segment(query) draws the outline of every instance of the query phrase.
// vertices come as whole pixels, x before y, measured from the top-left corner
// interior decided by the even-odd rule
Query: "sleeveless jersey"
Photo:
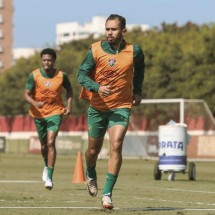
[[[61,96],[62,92],[63,75],[62,71],[60,71],[56,70],[56,72],[54,76],[50,78],[44,77],[42,75],[40,71],[40,69],[33,70],[33,74],[35,85],[32,95],[33,99],[38,102],[40,101],[44,102],[44,106],[42,108],[38,108],[33,106],[32,105],[29,111],[30,115],[36,118],[43,118],[59,114],[63,114],[64,110],[64,106],[63,101]]]
[[[90,101],[91,106],[98,110],[104,111],[113,109],[118,108],[132,108],[132,90],[133,82],[133,45],[126,43],[124,49],[120,53],[116,54],[111,54],[107,53],[102,49],[101,45],[101,41],[92,44],[92,51],[94,59],[96,65],[94,70],[90,76],[94,81],[103,86],[106,85],[110,86],[113,94],[107,97],[100,96],[97,92],[92,92],[87,91],[83,86],[81,93],[80,98],[86,99]]]

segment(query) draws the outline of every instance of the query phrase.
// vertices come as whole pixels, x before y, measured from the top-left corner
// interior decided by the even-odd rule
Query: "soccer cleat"
[[[104,209],[112,210],[114,207],[113,203],[112,202],[111,196],[109,195],[103,195],[101,200],[101,204]]]
[[[94,197],[97,195],[98,190],[97,183],[97,179],[96,178],[92,179],[91,179],[87,177],[87,188],[89,192],[90,195]]]
[[[49,178],[47,178],[45,182],[45,188],[51,190],[53,188],[53,184],[51,179]]]
[[[43,170],[42,179],[45,183],[48,175],[48,167],[45,166]]]

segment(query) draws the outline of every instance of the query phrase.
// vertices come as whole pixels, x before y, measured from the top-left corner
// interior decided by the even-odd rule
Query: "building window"
[[[0,53],[3,53],[3,47],[4,46],[0,45]]]
[[[3,68],[3,63],[0,59],[0,68]]]
[[[1,13],[0,16],[0,24],[2,24],[4,20],[3,21],[3,17]]]
[[[71,35],[68,33],[63,33],[63,37],[69,37]]]
[[[3,0],[0,0],[0,8],[3,8],[4,5]]]
[[[1,28],[0,31],[0,38],[3,38],[3,32]]]

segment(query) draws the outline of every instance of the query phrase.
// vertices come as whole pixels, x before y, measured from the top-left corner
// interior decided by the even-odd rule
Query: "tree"
[[[145,62],[146,66],[145,73],[145,79],[143,85],[143,98],[148,99],[176,98],[199,99],[204,99],[208,104],[215,116],[215,75],[215,24],[209,24],[200,26],[189,22],[182,26],[178,26],[176,22],[172,24],[162,23],[160,28],[157,27],[144,32],[137,28],[130,32],[126,36],[126,41],[140,45],[143,49],[145,56]],[[17,61],[15,65],[0,76],[0,84],[1,88],[0,95],[0,115],[28,114],[29,105],[24,100],[23,96],[25,84],[29,73],[34,69],[40,67],[40,57],[37,52],[33,57],[26,59],[23,58]],[[79,99],[81,86],[77,83],[77,74],[78,68],[89,49],[91,44],[95,41],[92,36],[89,38],[64,44],[57,51],[58,58],[56,63],[56,67],[63,70],[69,75],[74,91],[74,99],[73,114],[86,114],[88,105],[89,104]]]

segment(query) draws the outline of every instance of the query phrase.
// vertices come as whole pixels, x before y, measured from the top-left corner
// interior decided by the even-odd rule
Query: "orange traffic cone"
[[[72,183],[84,183],[85,181],[84,171],[83,168],[82,155],[80,151],[77,154],[76,163],[74,172],[73,176]]]

